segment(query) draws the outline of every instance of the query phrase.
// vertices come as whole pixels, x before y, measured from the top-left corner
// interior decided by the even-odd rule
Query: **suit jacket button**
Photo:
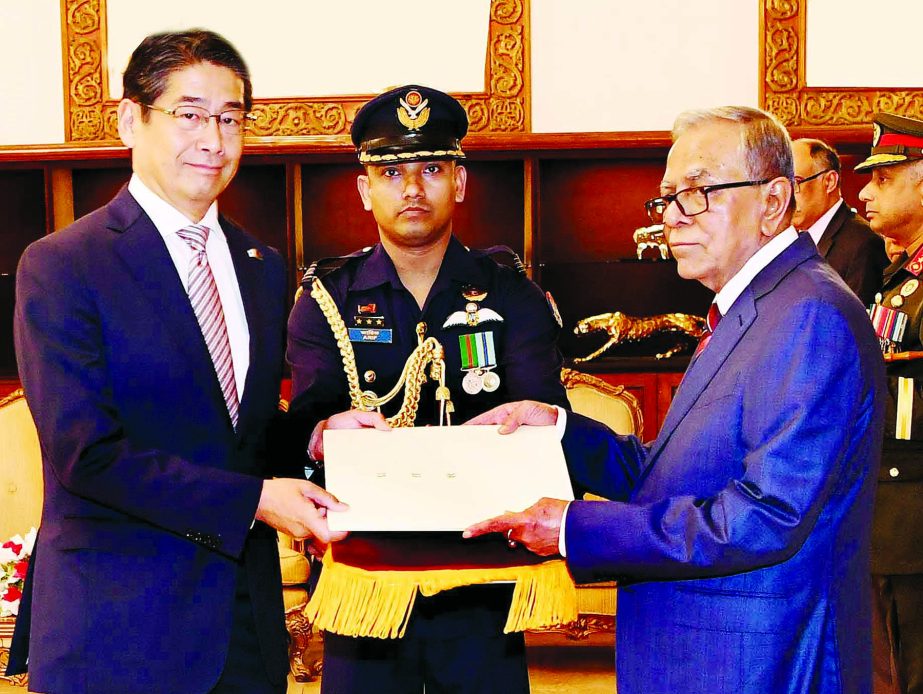
[[[889,471],[889,475],[893,478],[895,478],[899,476],[899,469],[896,467],[891,467]]]

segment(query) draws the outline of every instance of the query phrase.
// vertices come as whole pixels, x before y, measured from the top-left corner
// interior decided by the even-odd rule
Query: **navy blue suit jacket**
[[[18,268],[14,331],[20,375],[38,430],[43,456],[45,498],[33,572],[31,617],[30,682],[40,692],[208,692],[223,669],[231,635],[232,611],[238,567],[245,569],[267,670],[272,678],[283,682],[288,665],[275,533],[260,522],[250,529],[267,469],[266,430],[277,411],[284,342],[286,276],[280,255],[224,219],[220,220],[233,258],[250,332],[250,364],[242,398],[237,432],[233,429],[209,353],[185,291],[161,235],[125,187],[109,204],[27,248]]]
[[[709,344],[686,372],[658,437],[649,448],[578,415],[569,415],[563,444],[576,486],[616,501],[572,503],[566,517],[567,563],[577,580],[618,579],[617,672],[620,693],[868,693],[870,689],[869,535],[883,415],[884,369],[878,345],[861,304],[817,253],[810,237],[803,235],[757,275],[719,324]]]

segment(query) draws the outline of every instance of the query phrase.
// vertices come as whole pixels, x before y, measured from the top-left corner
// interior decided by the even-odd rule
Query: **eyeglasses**
[[[686,188],[673,194],[663,196],[646,201],[645,208],[651,221],[655,224],[662,224],[664,220],[664,214],[671,203],[675,202],[683,216],[696,216],[709,210],[709,194],[716,191],[735,188],[762,185],[771,182],[772,178],[765,179],[726,183]]]
[[[801,185],[805,183],[815,179],[826,173],[834,170],[829,168],[828,168],[814,174],[808,177],[804,177],[794,176],[794,186],[796,192],[800,189]]]
[[[192,132],[205,129],[210,120],[214,118],[222,132],[228,135],[237,135],[242,133],[249,123],[256,120],[255,116],[242,109],[230,109],[214,115],[202,107],[188,105],[180,106],[171,109],[167,109],[148,104],[141,104],[146,107],[173,117],[177,125],[183,130]]]

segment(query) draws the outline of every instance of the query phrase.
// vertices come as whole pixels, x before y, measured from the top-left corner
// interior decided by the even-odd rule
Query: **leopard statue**
[[[585,357],[575,358],[574,363],[581,363],[594,359],[613,346],[622,342],[643,340],[661,332],[681,333],[697,341],[705,333],[706,325],[705,319],[699,316],[681,313],[672,313],[646,317],[633,317],[617,311],[588,317],[578,321],[574,329],[574,334],[583,335],[605,330],[609,337],[608,341],[599,348]],[[688,341],[681,341],[665,352],[656,354],[656,359],[666,359],[682,351],[688,346]]]

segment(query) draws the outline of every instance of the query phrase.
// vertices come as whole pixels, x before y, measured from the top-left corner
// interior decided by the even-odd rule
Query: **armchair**
[[[600,421],[618,434],[634,434],[640,438],[643,433],[643,420],[638,400],[622,386],[613,385],[594,376],[565,368],[560,375],[573,411]],[[611,633],[614,629],[614,622],[616,610],[616,583],[612,581],[577,586],[578,619],[574,622],[546,630],[560,632],[574,639],[585,638],[595,632]],[[603,501],[600,497],[586,495],[585,499]]]
[[[0,441],[4,442],[0,448],[0,544],[16,535],[25,535],[30,529],[39,525],[41,513],[43,490],[41,456],[37,434],[22,390],[18,390],[0,400]],[[0,617],[0,679],[22,686],[26,686],[27,678],[21,675],[10,678],[3,677],[9,657],[9,645],[15,623],[15,616]]]

